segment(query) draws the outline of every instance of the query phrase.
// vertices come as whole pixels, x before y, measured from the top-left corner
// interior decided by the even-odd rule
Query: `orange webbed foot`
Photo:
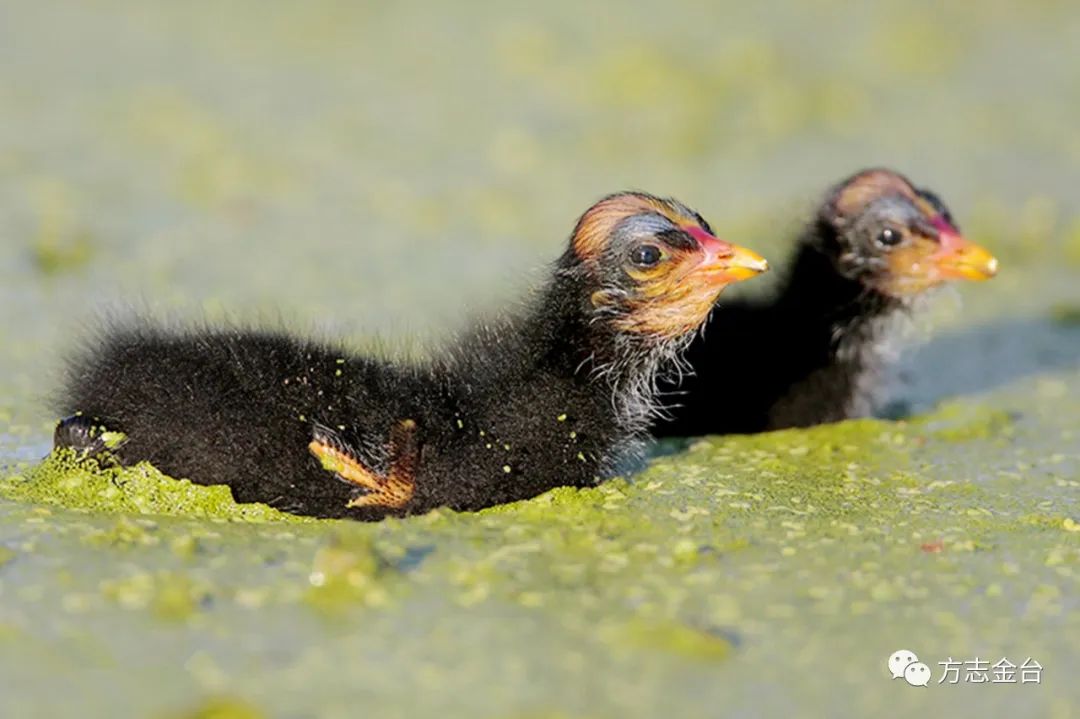
[[[389,464],[386,473],[380,474],[365,466],[352,449],[332,432],[323,428],[316,428],[308,448],[312,455],[319,459],[324,469],[334,473],[342,480],[362,488],[365,492],[349,501],[347,507],[375,507],[391,509],[402,509],[412,499],[415,489],[414,479],[419,452],[419,447],[416,437],[417,424],[412,419],[406,419],[393,426],[390,431],[388,445]]]

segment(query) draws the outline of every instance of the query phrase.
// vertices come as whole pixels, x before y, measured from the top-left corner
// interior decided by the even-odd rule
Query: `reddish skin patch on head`
[[[941,232],[957,233],[958,232],[945,218],[940,215],[936,215],[931,220],[931,225]]]
[[[692,226],[683,226],[682,229],[697,241],[703,250],[711,254],[716,257],[723,257],[733,255],[733,250],[731,244],[716,237],[709,233],[699,226],[694,225]]]
[[[960,234],[958,230],[949,223],[942,216],[938,215],[930,219],[930,223],[939,233],[939,241],[942,251],[947,252],[957,250],[967,244]]]

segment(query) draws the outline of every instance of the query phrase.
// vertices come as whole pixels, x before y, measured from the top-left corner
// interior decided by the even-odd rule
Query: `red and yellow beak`
[[[763,257],[749,249],[719,239],[699,227],[687,228],[688,233],[695,238],[701,247],[704,255],[701,261],[694,270],[694,274],[703,275],[714,284],[724,285],[742,281],[751,278],[768,270],[768,263]]]
[[[939,241],[940,249],[928,258],[937,269],[941,279],[963,279],[981,281],[992,278],[998,271],[998,260],[984,248],[967,240],[954,228],[942,219],[937,217],[933,223],[939,232]]]

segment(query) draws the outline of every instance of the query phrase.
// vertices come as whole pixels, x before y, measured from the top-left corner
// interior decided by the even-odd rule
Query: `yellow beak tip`
[[[752,251],[740,247],[731,260],[731,266],[745,271],[752,274],[758,274],[768,271],[769,267],[768,261],[763,257]]]

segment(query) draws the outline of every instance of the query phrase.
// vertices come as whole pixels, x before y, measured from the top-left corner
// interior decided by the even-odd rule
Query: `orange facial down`
[[[626,267],[626,273],[633,282],[633,291],[616,293],[610,290],[598,290],[591,298],[597,307],[618,303],[623,310],[613,316],[613,324],[620,331],[650,336],[660,340],[669,340],[695,331],[706,319],[722,290],[729,284],[747,279],[767,270],[768,265],[764,258],[750,250],[718,239],[702,226],[703,220],[689,209],[675,203],[636,194],[623,194],[597,203],[580,221],[573,240],[575,252],[587,262],[596,261],[603,254],[615,228],[622,219],[639,214],[659,214],[692,239],[691,246],[675,246],[658,239],[655,243],[662,251],[662,260],[652,267]]]
[[[701,243],[701,250],[680,252],[667,262],[648,272],[635,271],[630,273],[639,284],[639,293],[628,301],[630,311],[614,323],[621,330],[668,339],[694,332],[707,318],[723,289],[730,284],[747,279],[767,270],[768,266],[764,258],[750,250],[718,239],[696,226],[687,231]]]
[[[935,216],[931,221],[937,231],[937,237],[933,238],[914,233],[908,243],[893,250],[888,256],[889,278],[882,289],[896,296],[914,295],[949,280],[963,279],[977,281],[989,280],[997,273],[998,260],[984,248],[966,239],[940,216]]]

